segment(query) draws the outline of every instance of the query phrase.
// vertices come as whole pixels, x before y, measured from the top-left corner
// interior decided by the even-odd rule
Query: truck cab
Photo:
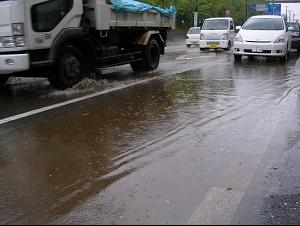
[[[0,5],[0,82],[4,83],[10,75],[18,75],[15,73],[28,71],[28,70],[40,67],[49,66],[53,63],[49,56],[51,48],[55,39],[61,32],[61,28],[78,28],[80,24],[82,13],[82,1],[78,0],[71,0],[67,1],[55,0],[48,1],[42,0],[1,0]]]

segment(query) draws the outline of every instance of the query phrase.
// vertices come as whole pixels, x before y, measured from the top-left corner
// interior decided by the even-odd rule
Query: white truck
[[[98,68],[102,68],[126,64],[131,64],[133,71],[149,71],[157,69],[160,59],[160,55],[164,53],[167,37],[167,31],[175,28],[175,18],[163,16],[158,11],[151,11],[142,13],[124,12],[117,12],[109,0],[0,0],[0,85],[4,85],[10,76],[35,77],[48,77],[51,84],[54,88],[62,90],[73,86],[89,74],[95,72]]]

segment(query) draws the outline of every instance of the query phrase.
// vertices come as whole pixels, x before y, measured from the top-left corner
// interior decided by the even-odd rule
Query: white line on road
[[[224,188],[219,188],[215,187],[210,190],[205,199],[201,204],[194,212],[192,216],[187,225],[229,225],[231,222],[245,193],[245,192],[233,190],[230,191]]]
[[[124,89],[146,83],[157,79],[157,77],[148,79],[136,82],[126,85],[121,86],[92,94],[81,97],[67,101],[56,104],[38,109],[34,110],[24,113],[13,116],[3,119],[0,120],[0,125],[2,125],[11,122],[28,117],[34,115],[48,111],[58,108],[62,107],[76,103],[89,99],[106,94]]]
[[[191,71],[199,69],[200,67],[204,65],[199,64],[199,65],[187,69],[183,69],[169,74],[163,74],[159,77],[157,77],[146,79],[140,81],[110,89],[99,92],[81,97],[67,101],[56,104],[38,109],[27,112],[13,116],[3,119],[0,120],[0,126],[8,123],[38,114],[69,105],[83,101],[89,99],[96,97],[113,92],[122,90],[131,87],[147,83],[151,81],[157,80],[162,78],[166,76],[169,76],[183,73],[187,71]],[[225,61],[222,59],[214,61],[214,65],[217,63]]]

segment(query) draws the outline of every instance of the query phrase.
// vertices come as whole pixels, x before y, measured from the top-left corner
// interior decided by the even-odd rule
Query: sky
[[[282,13],[285,14],[286,12],[286,6],[288,6],[288,11],[291,10],[293,15],[294,12],[295,16],[295,19],[298,19],[300,22],[300,3],[291,3],[289,4],[282,4]]]

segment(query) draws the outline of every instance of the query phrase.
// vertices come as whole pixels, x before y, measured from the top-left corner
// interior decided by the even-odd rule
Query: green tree
[[[204,19],[212,17],[224,17],[225,10],[229,10],[231,16],[235,21],[235,23],[241,25],[246,19],[246,0],[141,0],[139,1],[158,6],[165,8],[169,6],[172,1],[176,7],[177,11],[177,15],[176,19],[177,23],[177,27],[182,27],[182,26],[187,28],[193,25],[193,12],[195,12],[197,8],[200,14],[200,23],[204,21]],[[262,0],[249,0],[249,14],[252,15],[254,14],[252,10],[253,4],[266,2],[268,1]],[[196,6],[198,2],[198,7]],[[181,23],[184,21],[184,24]]]

